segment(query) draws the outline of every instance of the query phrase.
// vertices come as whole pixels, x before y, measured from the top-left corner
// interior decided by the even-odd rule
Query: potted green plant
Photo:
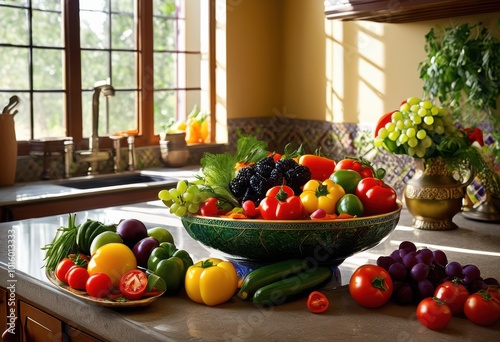
[[[494,170],[494,163],[500,163],[500,115],[497,107],[500,96],[500,41],[493,35],[489,29],[480,22],[474,25],[465,24],[437,29],[432,28],[425,37],[426,41],[425,48],[427,56],[419,65],[420,78],[425,82],[423,88],[426,97],[439,100],[441,105],[451,110],[455,120],[467,127],[480,126],[485,134],[487,143],[482,150],[484,158],[489,161],[489,167],[477,171],[477,176],[488,194],[496,198],[500,198],[500,186],[499,175]],[[500,29],[500,18],[497,23]]]

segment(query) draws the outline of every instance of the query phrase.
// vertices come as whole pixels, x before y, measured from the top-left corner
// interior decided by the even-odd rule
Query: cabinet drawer
[[[58,319],[30,305],[23,301],[19,301],[19,316],[21,325],[22,337],[22,342],[48,342],[63,341],[63,323]]]

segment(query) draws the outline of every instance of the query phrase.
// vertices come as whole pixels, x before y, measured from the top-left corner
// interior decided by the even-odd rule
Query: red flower
[[[478,128],[465,128],[465,132],[467,135],[467,137],[471,144],[475,142],[477,142],[482,146],[484,146],[483,132]]]

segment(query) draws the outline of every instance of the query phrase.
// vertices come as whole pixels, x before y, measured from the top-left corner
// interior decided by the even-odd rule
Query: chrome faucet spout
[[[109,97],[114,96],[115,90],[111,85],[107,84],[103,84],[97,85],[101,82],[98,82],[94,88],[93,98],[92,103],[92,134],[89,140],[89,150],[93,152],[98,152],[99,150],[98,122],[99,108],[99,99],[101,92],[104,96]]]

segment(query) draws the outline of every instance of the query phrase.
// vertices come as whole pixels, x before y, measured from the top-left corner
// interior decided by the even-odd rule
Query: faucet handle
[[[64,152],[65,172],[65,178],[67,178],[71,177],[71,164],[73,163],[73,159],[74,145],[72,138],[71,140],[65,140],[64,143]]]
[[[129,171],[134,171],[135,169],[135,136],[132,135],[127,137],[128,149],[128,167]]]

